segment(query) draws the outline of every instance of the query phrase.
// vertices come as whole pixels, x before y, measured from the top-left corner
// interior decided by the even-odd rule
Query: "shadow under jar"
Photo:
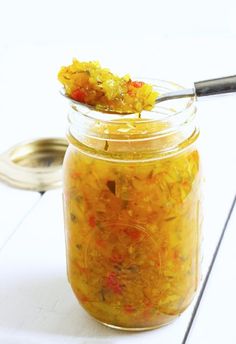
[[[70,124],[68,136],[70,144],[64,160],[64,206],[68,278],[75,295],[85,310],[98,321],[111,327],[135,331],[156,328],[169,323],[181,314],[190,303],[197,288],[199,279],[200,228],[201,221],[200,206],[200,190],[201,178],[199,156],[196,145],[199,132],[195,120],[196,109],[194,99],[167,102],[155,107],[152,111],[143,111],[141,115],[135,114],[123,116],[92,111],[82,105],[71,104],[69,119]],[[156,80],[156,89],[160,92],[181,88],[177,84]]]

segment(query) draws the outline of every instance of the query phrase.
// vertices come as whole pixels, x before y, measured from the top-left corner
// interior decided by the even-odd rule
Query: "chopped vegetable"
[[[59,80],[63,85],[68,96],[79,102],[94,106],[98,110],[108,111],[122,113],[136,112],[139,113],[143,110],[151,110],[155,103],[158,93],[153,90],[152,86],[141,81],[132,81],[128,75],[121,77],[113,74],[107,69],[102,68],[98,62],[81,62],[76,59],[74,59],[71,65],[61,68],[58,75]]]
[[[109,145],[107,140],[105,140],[104,150],[107,151],[108,151]]]
[[[115,195],[116,191],[116,183],[113,179],[113,181],[109,180],[108,182],[107,180],[107,186],[111,192]]]

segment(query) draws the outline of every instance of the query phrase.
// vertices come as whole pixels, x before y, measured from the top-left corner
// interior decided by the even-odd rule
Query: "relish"
[[[190,303],[198,284],[199,274],[200,194],[200,176],[199,155],[195,145],[196,136],[183,141],[176,151],[166,155],[157,155],[157,148],[160,140],[162,148],[166,145],[171,146],[176,138],[162,135],[160,139],[144,140],[136,140],[142,135],[164,129],[158,124],[151,124],[140,119],[127,119],[125,124],[112,123],[94,127],[97,134],[107,133],[107,139],[94,141],[90,136],[86,145],[69,135],[70,146],[67,152],[64,164],[64,201],[66,232],[68,277],[73,290],[81,305],[98,321],[116,327],[135,330],[159,327],[171,321],[179,315]],[[117,135],[119,139],[116,143]]]
[[[99,63],[95,61],[91,62],[81,62],[76,59],[75,58],[70,66],[62,67],[58,75],[59,80],[63,85],[68,96],[77,101],[93,106],[98,110],[102,111],[122,113],[139,113],[143,110],[151,110],[155,103],[158,93],[153,90],[152,86],[141,81],[132,81],[128,75],[120,77],[111,73],[108,69],[102,68]]]

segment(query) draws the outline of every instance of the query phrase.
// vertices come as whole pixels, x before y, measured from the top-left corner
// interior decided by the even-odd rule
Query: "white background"
[[[0,153],[19,141],[45,136],[65,136],[67,105],[58,93],[60,85],[57,80],[57,73],[61,65],[70,63],[73,56],[83,60],[99,60],[102,65],[117,73],[171,80],[190,88],[194,81],[236,74],[236,0],[213,1],[209,0],[161,0],[76,0],[40,0],[0,0]],[[41,198],[37,193],[15,190],[0,184],[0,205],[4,210],[0,216],[0,343],[8,344],[29,343],[127,343],[133,341],[137,343],[182,343],[196,303],[174,324],[161,330],[133,336],[122,335],[101,327],[88,319],[76,303],[66,282],[61,201],[61,190],[49,192]],[[235,193],[236,155],[236,95],[198,102],[198,113],[202,136],[202,151],[205,174],[205,244],[203,274],[204,279],[228,214]],[[236,343],[234,325],[236,302],[234,293],[236,284],[235,265],[235,215],[229,225],[222,245],[188,339],[189,344]]]

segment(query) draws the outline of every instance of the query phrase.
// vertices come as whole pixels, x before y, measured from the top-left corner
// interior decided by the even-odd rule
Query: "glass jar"
[[[199,132],[195,119],[196,108],[193,99],[162,102],[151,111],[144,111],[139,115],[135,114],[129,115],[107,114],[94,111],[85,106],[71,103],[69,118],[70,125],[68,136],[70,144],[64,160],[64,206],[68,278],[75,295],[85,310],[98,321],[111,327],[134,331],[156,328],[169,323],[181,314],[190,303],[198,285],[199,278],[200,222],[200,187],[201,179],[199,157],[196,145]],[[176,84],[156,80],[155,87],[159,93],[182,88]]]

